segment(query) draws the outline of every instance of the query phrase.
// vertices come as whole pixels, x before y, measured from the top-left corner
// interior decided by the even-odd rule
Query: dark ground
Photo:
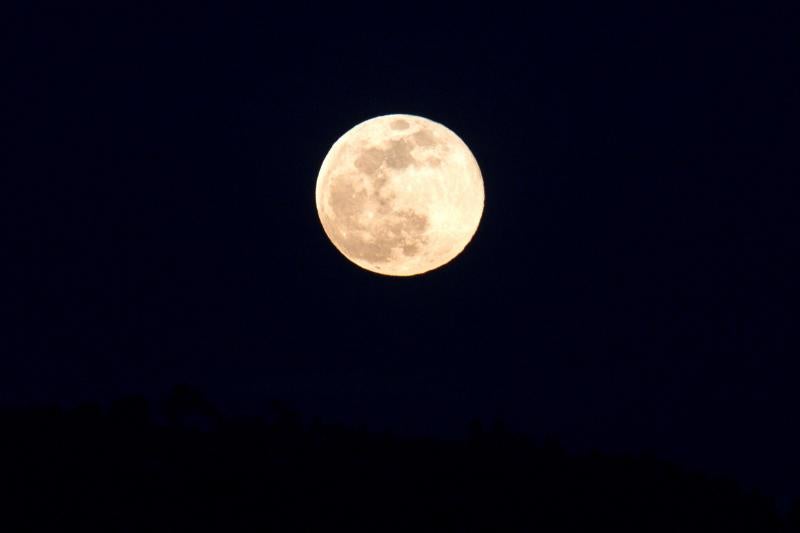
[[[800,531],[800,500],[783,519],[776,512],[773,501],[759,493],[743,490],[730,479],[708,477],[648,456],[569,455],[554,442],[537,442],[499,426],[488,428],[472,423],[468,439],[452,440],[410,438],[306,421],[285,406],[274,403],[265,419],[225,419],[194,389],[179,386],[154,414],[144,399],[133,397],[115,401],[108,411],[90,403],[71,410],[46,409],[0,412],[0,421],[13,437],[0,444],[3,479],[3,524],[7,531],[357,531],[441,531],[466,532],[491,531],[740,532]]]

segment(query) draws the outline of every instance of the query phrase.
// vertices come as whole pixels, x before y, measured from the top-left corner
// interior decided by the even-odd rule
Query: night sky
[[[688,467],[729,476],[782,498],[800,495],[798,284],[798,127],[800,42],[789,12],[701,8],[690,2],[657,9],[645,1],[617,10],[600,3],[527,7],[514,12],[488,4],[469,9],[375,3],[368,11],[293,2],[291,6],[148,2],[28,3],[1,22],[2,86],[1,162],[0,406],[106,402],[132,393],[157,398],[177,384],[190,384],[228,412],[258,414],[276,397],[309,416],[404,434],[457,435],[475,418],[562,442],[568,449],[652,454]],[[328,240],[317,217],[313,190],[322,160],[339,135],[368,118],[392,113],[418,114],[444,124],[468,144],[482,169],[487,201],[478,233],[456,261],[420,277],[390,278],[367,272],[347,261]]]

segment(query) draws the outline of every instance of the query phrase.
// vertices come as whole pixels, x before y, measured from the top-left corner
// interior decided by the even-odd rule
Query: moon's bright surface
[[[353,127],[335,142],[323,161],[316,183],[316,206],[324,230],[336,248],[347,258],[362,268],[385,275],[409,276],[423,273],[444,265],[460,254],[475,234],[481,218],[484,205],[483,179],[477,162],[466,144],[453,132],[443,125],[420,116],[393,114],[372,118]]]

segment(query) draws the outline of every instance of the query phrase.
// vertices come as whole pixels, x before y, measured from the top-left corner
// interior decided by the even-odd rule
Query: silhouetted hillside
[[[500,429],[485,430],[477,422],[463,442],[402,438],[313,422],[305,425],[292,411],[276,403],[267,419],[225,419],[201,395],[189,388],[178,388],[155,414],[144,399],[126,398],[106,410],[91,405],[69,410],[49,409],[0,411],[3,520],[2,531],[279,531],[328,531],[417,532],[421,531],[674,532],[790,531],[781,523],[770,499],[743,491],[731,482],[706,478],[654,459],[600,455],[571,456],[555,445],[540,444]],[[800,532],[795,515],[793,530]]]

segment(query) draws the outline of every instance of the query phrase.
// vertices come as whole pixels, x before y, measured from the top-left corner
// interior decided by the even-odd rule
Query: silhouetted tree
[[[209,430],[215,427],[219,420],[219,415],[217,411],[207,399],[202,392],[195,388],[187,385],[176,385],[165,402],[165,413],[168,420],[173,426],[178,426],[197,429]]]

